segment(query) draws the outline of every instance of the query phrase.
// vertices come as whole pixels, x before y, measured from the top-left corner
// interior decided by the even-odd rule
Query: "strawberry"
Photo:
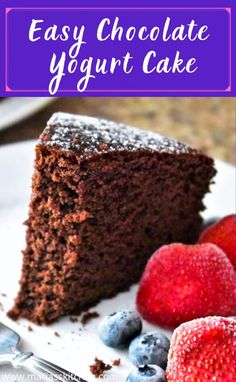
[[[232,265],[227,257],[221,249],[212,244],[187,245],[177,243],[165,246],[158,249],[150,259],[142,276],[137,296],[137,309],[144,318],[153,323],[168,327],[175,327],[184,322],[197,318],[212,315],[231,316],[236,315],[236,275]]]
[[[171,342],[170,350],[168,356],[168,362],[166,374],[168,382],[208,382],[212,381],[221,382],[236,382],[236,321],[221,317],[208,317],[194,320],[180,325],[174,332]]]
[[[236,271],[236,215],[228,215],[214,224],[205,229],[201,235],[199,239],[199,243],[211,243],[215,244],[224,251],[230,260],[233,265]]]

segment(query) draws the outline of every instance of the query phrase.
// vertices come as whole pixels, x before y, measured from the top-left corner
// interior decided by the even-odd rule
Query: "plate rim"
[[[0,102],[0,131],[9,128],[14,125],[22,121],[45,107],[49,104],[55,101],[58,97],[7,97]],[[9,108],[11,108],[11,105],[14,105],[13,112],[9,112]],[[15,103],[19,103],[19,108],[15,108]],[[4,115],[5,110],[6,110],[6,114]]]

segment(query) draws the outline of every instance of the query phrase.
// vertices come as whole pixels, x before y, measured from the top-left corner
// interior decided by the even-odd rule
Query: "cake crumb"
[[[115,366],[120,366],[121,362],[120,358],[113,360],[112,365]]]
[[[56,337],[60,337],[60,334],[59,333],[55,331],[54,334]]]
[[[94,364],[90,365],[89,367],[91,372],[95,377],[96,378],[102,378],[104,374],[104,372],[109,370],[113,367],[110,365],[105,363],[101,360],[96,357],[95,356],[94,362],[95,360]]]
[[[28,329],[29,332],[32,332],[33,330],[33,329],[30,324],[27,329]]]
[[[94,311],[92,312],[88,312],[84,313],[81,319],[81,323],[84,325],[85,325],[91,320],[94,318],[96,318],[100,316],[98,312]]]
[[[72,323],[78,322],[78,318],[76,316],[72,316],[69,318]]]

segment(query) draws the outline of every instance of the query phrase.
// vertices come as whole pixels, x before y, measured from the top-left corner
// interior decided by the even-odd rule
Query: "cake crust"
[[[141,151],[173,153],[178,154],[197,153],[198,151],[177,140],[164,137],[156,133],[139,129],[115,122],[97,118],[79,115],[75,115],[67,113],[58,112],[52,115],[47,124],[47,126],[40,137],[39,144],[48,145],[59,148],[65,151],[72,151],[77,153],[81,159],[87,159],[95,155],[113,152],[132,151],[134,152]]]

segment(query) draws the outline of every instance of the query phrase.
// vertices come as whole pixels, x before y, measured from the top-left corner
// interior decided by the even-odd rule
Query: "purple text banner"
[[[235,86],[232,72],[233,64],[232,30],[232,7],[220,6],[176,6],[166,7],[150,6],[68,6],[64,5],[40,6],[21,5],[19,0],[14,5],[4,7],[4,42],[1,54],[4,59],[2,63],[1,88],[1,96],[34,96],[38,95],[65,96],[116,96],[147,95],[151,96],[172,95],[214,95],[230,96],[235,95]]]

